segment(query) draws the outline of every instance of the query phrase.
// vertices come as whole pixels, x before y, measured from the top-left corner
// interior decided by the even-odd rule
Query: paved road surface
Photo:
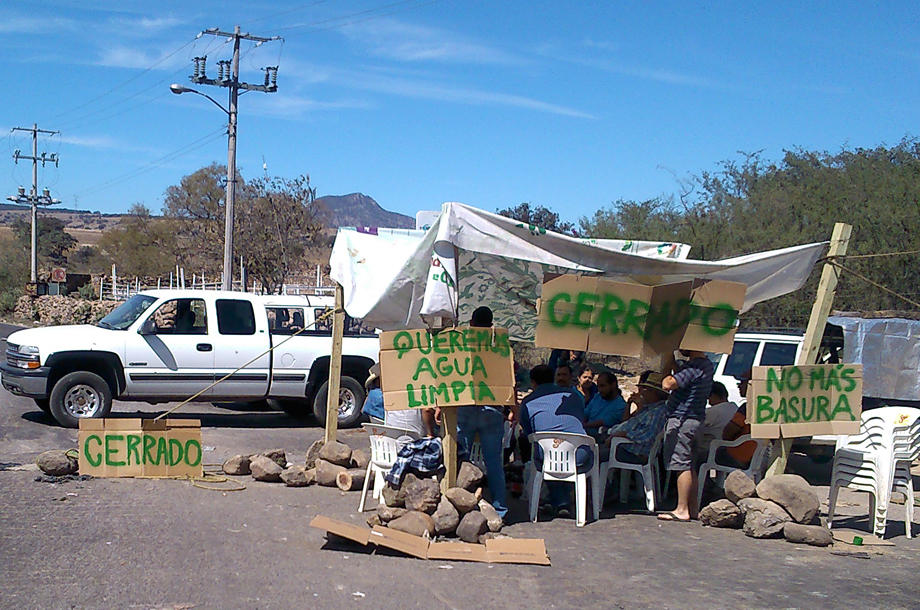
[[[754,541],[737,531],[715,530],[694,524],[661,523],[632,506],[632,512],[610,503],[599,521],[577,530],[572,520],[530,524],[521,503],[512,505],[514,524],[505,529],[515,537],[544,537],[553,567],[429,562],[350,547],[329,547],[322,534],[306,525],[318,513],[358,523],[357,494],[316,487],[296,489],[244,479],[246,490],[226,493],[205,490],[172,480],[104,479],[53,484],[35,481],[36,471],[24,470],[41,450],[75,447],[76,432],[58,427],[30,402],[0,390],[0,558],[0,607],[161,608],[263,608],[364,606],[369,608],[574,607],[917,607],[920,542],[903,537],[903,523],[890,525],[896,546],[868,549],[869,559],[833,555],[827,550],[789,544],[781,540]],[[223,409],[208,405],[192,405],[182,415],[202,418],[206,462],[217,464],[230,455],[284,447],[291,462],[301,462],[307,446],[322,433],[314,424],[305,426],[281,413]],[[114,415],[157,414],[163,407],[117,402]],[[866,513],[864,496],[843,493],[844,514]],[[359,431],[342,431],[341,439],[357,447],[367,441]],[[807,473],[818,482],[829,475],[827,468],[808,467]],[[853,517],[848,524],[865,529],[865,517]],[[806,472],[804,461],[793,465]]]

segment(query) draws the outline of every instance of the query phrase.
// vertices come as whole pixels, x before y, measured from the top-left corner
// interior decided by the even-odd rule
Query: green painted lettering
[[[435,367],[437,371],[440,375],[445,376],[450,375],[453,371],[453,367],[449,364],[448,359],[445,355],[436,359]]]
[[[571,296],[566,293],[558,293],[547,300],[545,304],[548,319],[551,325],[558,327],[561,327],[569,324],[570,314],[566,313],[563,317],[557,317],[555,308],[558,301],[564,301],[567,303],[571,303]]]
[[[398,354],[398,359],[400,359],[407,353],[412,350],[413,344],[411,334],[406,331],[399,331],[393,338],[393,349],[397,350]]]
[[[430,334],[426,332],[419,332],[417,331],[415,336],[416,340],[417,348],[421,353],[426,354],[431,353],[432,347],[432,338]],[[426,338],[425,339],[425,346],[422,345],[422,337]]]
[[[142,464],[142,460],[138,450],[141,440],[141,436],[137,435],[127,435],[127,464],[132,464],[131,457],[133,453],[134,459],[133,463],[136,465]]]
[[[847,368],[841,367],[840,374],[840,378],[844,385],[841,391],[850,392],[856,390],[857,382],[854,376],[856,372],[854,368]]]
[[[809,422],[814,420],[815,412],[815,399],[813,396],[811,400],[802,400],[801,411],[803,421]]]
[[[417,381],[423,372],[429,375],[431,378],[436,379],[437,375],[428,358],[420,358],[417,364],[416,370],[412,378],[413,381]]]
[[[451,382],[451,389],[453,393],[454,402],[458,402],[460,400],[460,396],[466,389],[467,386],[465,382],[459,380]]]
[[[787,400],[785,397],[781,397],[777,408],[774,413],[774,422],[782,422],[786,421],[787,405]]]
[[[469,374],[470,364],[471,357],[467,357],[462,359],[463,364],[461,368],[461,360],[456,358],[454,359],[454,363],[453,365],[455,373],[458,375],[464,376]],[[479,356],[475,356],[475,358],[479,358]]]
[[[88,436],[85,440],[83,450],[84,456],[88,462],[93,467],[97,467],[101,465],[103,458],[101,451],[95,454],[90,453],[90,441],[94,441],[99,445],[100,451],[102,447],[102,439],[97,435],[93,434]]]
[[[772,407],[772,397],[768,395],[757,395],[756,416],[756,423],[774,422],[774,413]]]
[[[202,448],[200,442],[194,439],[189,439],[186,443],[184,448],[185,462],[188,466],[196,466],[201,463],[202,455]],[[194,450],[195,456],[194,462],[191,457]]]
[[[828,369],[823,389],[826,390],[832,388],[836,390],[841,390],[839,375],[836,367]]]
[[[157,439],[157,453],[156,458],[154,463],[158,465],[168,464],[168,453],[167,440],[165,436],[159,436]]]
[[[715,336],[721,336],[726,334],[733,330],[738,317],[738,312],[727,304],[718,304],[714,306],[702,308],[702,313],[700,317],[701,326],[706,333]]]
[[[408,404],[410,408],[415,408],[423,406],[421,399],[416,397],[416,391],[415,387],[411,384],[407,384],[406,387]]]
[[[447,333],[449,342],[449,348],[452,353],[454,353],[466,351],[465,346],[462,341],[463,340],[463,336],[460,332],[452,331]]]
[[[433,351],[440,354],[449,354],[450,350],[447,346],[448,341],[443,333],[439,333],[432,337]]]
[[[828,409],[829,407],[829,398],[825,395],[819,395],[815,397],[816,407],[816,421],[830,421],[832,418]]]
[[[780,375],[778,376],[775,368],[768,368],[766,372],[766,391],[769,393],[776,391],[782,391],[784,388],[784,375]]]
[[[853,422],[856,418],[851,409],[848,398],[846,394],[840,394],[835,405],[832,413],[831,414],[831,419],[836,419],[839,412],[840,414],[845,413],[849,415],[849,420]]]
[[[477,355],[473,357],[471,369],[470,374],[474,376],[478,373],[482,375],[482,377],[488,377],[487,371],[483,361],[481,357]]]
[[[620,331],[616,320],[625,312],[625,304],[621,298],[614,294],[606,293],[597,319],[597,325],[602,333],[616,334]]]
[[[478,389],[476,393],[476,398],[484,403],[488,400],[495,401],[495,396],[486,382],[480,381],[478,384]]]
[[[588,292],[579,292],[576,298],[576,303],[572,318],[572,324],[584,328],[589,328],[592,323],[592,317],[595,305],[598,299],[596,294]]]
[[[821,367],[816,368],[812,368],[809,374],[809,390],[824,389],[824,383],[825,369]]]
[[[147,464],[147,463],[156,465],[158,462],[152,452],[156,444],[156,439],[152,436],[148,434],[143,434],[143,463]]]
[[[635,330],[636,334],[641,337],[644,337],[644,333],[643,326],[650,308],[649,304],[636,299],[631,299],[629,303],[627,311],[624,318],[621,333],[628,334],[631,328]]]
[[[800,419],[800,415],[797,407],[800,401],[800,400],[804,403],[807,399],[800,399],[800,397],[793,396],[789,398],[787,405],[788,408],[785,421],[791,423],[797,423]]]
[[[125,462],[121,461],[115,461],[111,456],[118,452],[118,448],[111,446],[114,441],[124,441],[124,435],[110,435],[106,434],[104,439],[105,447],[105,461],[106,465],[116,467],[125,465]]]
[[[803,375],[801,369],[795,366],[790,367],[784,367],[782,370],[782,375],[785,379],[786,386],[788,390],[795,391],[799,389],[803,381]]]
[[[442,403],[437,401],[437,397],[442,397],[442,402],[446,404],[450,402],[450,398],[449,389],[446,383],[442,383],[437,386],[429,386],[429,390],[431,397],[431,401],[432,405],[440,404]],[[464,383],[462,382],[453,382],[456,383]]]
[[[169,466],[176,466],[183,460],[184,452],[182,443],[177,439],[171,438],[167,440],[169,448],[168,453],[169,456],[168,461]]]

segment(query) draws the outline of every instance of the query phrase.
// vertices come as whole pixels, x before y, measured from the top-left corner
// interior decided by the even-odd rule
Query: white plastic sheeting
[[[459,203],[444,203],[440,216],[428,232],[381,229],[373,233],[339,229],[330,260],[333,278],[344,287],[346,312],[381,330],[423,326],[434,317],[467,320],[473,308],[486,303],[494,310],[496,324],[508,328],[515,340],[532,340],[536,321],[535,303],[545,273],[582,273],[652,285],[705,277],[744,283],[748,286],[744,311],[759,302],[800,289],[827,243],[809,244],[711,262],[685,259],[690,248],[683,244],[578,238],[561,235]]]
[[[860,363],[863,367],[863,396],[900,400],[920,401],[920,321],[897,318],[870,319],[844,316],[831,316],[828,322],[842,327],[844,332],[843,361],[850,363]]]

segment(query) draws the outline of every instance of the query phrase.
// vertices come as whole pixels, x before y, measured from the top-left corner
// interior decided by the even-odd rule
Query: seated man
[[[616,377],[613,373],[605,371],[598,374],[597,379],[597,392],[589,401],[585,408],[585,420],[584,427],[586,431],[600,441],[600,427],[610,428],[622,422],[626,411],[626,403],[621,395]]]
[[[700,434],[696,448],[695,461],[699,463],[705,461],[709,453],[709,447],[714,440],[722,439],[723,430],[737,412],[739,407],[734,403],[728,400],[728,390],[722,382],[713,382],[703,423],[700,430]]]
[[[564,363],[557,366],[554,373],[554,382],[558,387],[568,391],[573,391],[582,400],[582,404],[585,404],[585,399],[584,395],[574,384],[574,380],[571,365]]]
[[[716,460],[722,464],[732,465],[741,468],[748,468],[758,444],[752,440],[743,443],[736,447],[722,447],[717,451]],[[732,441],[746,434],[750,434],[751,428],[746,421],[746,402],[743,403],[733,415],[731,420],[727,423],[722,432],[722,439]],[[746,397],[751,374],[750,370],[743,374],[738,384],[742,397]]]
[[[538,365],[529,372],[533,391],[521,401],[520,422],[524,435],[528,436],[535,432],[561,432],[586,434],[582,423],[584,416],[584,404],[582,398],[570,388],[565,390],[553,384],[553,370],[548,365]],[[569,511],[571,486],[564,483],[547,481],[547,485],[551,505],[546,509],[552,516],[564,510],[563,515]],[[583,446],[576,449],[576,466],[579,473],[587,472],[593,464],[593,452],[587,447]],[[543,456],[540,446],[535,446],[534,466],[540,471],[542,467]]]
[[[663,389],[661,384],[665,376],[651,371],[645,371],[640,377],[637,392],[632,395],[628,402],[636,404],[637,410],[629,416],[627,420],[611,429],[611,438],[620,437],[629,439],[630,443],[622,443],[617,446],[615,458],[620,461],[633,464],[646,464],[656,437],[664,428],[668,413],[666,403],[669,393]],[[602,458],[608,453],[601,452]]]

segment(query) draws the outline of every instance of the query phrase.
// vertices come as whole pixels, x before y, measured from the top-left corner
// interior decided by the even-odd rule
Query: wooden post
[[[456,485],[458,465],[457,432],[457,408],[449,408],[441,409],[441,419],[444,432],[444,437],[442,441],[443,460],[445,468],[445,475],[441,482],[441,488],[442,492]]]
[[[822,338],[829,314],[832,308],[840,270],[830,263],[825,263],[808,323],[801,350],[796,361],[796,365],[808,365],[817,363]],[[794,438],[781,438],[773,442],[772,461],[765,476],[781,475],[785,470]],[[828,257],[842,256],[846,254],[849,240],[852,232],[852,226],[844,223],[835,223],[828,252]]]
[[[337,440],[337,420],[340,397],[340,388],[342,349],[345,316],[344,309],[344,292],[342,286],[336,282],[335,291],[335,308],[333,316],[332,341],[332,349],[329,370],[325,431],[325,442],[331,442]]]

